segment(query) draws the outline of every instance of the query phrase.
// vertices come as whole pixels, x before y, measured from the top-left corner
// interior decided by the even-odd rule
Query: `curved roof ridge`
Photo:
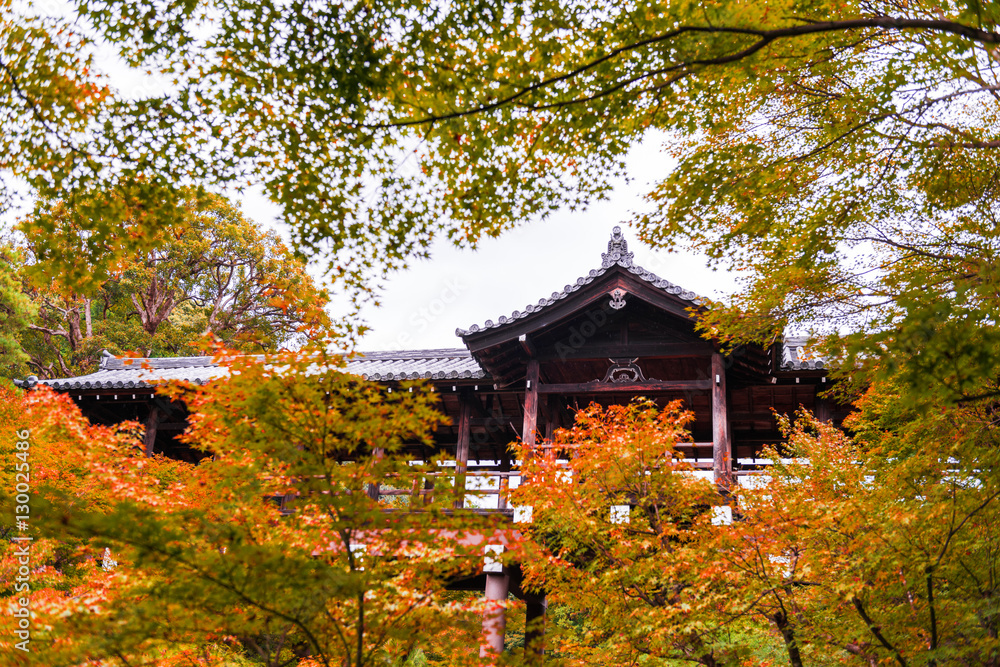
[[[575,283],[566,285],[561,292],[553,292],[550,297],[540,299],[537,304],[528,304],[524,310],[516,310],[509,316],[500,316],[496,322],[488,319],[483,325],[473,324],[467,329],[457,328],[455,334],[459,337],[489,329],[499,328],[545,308],[569,296],[616,266],[622,267],[651,285],[695,305],[700,305],[708,300],[693,292],[666,280],[634,263],[634,253],[628,250],[628,245],[620,226],[614,226],[606,253],[602,253],[602,263],[600,268],[592,270],[586,275],[578,278]]]
[[[472,356],[467,348],[435,348],[433,349],[403,350],[390,350],[358,351],[353,360],[411,359],[428,359],[467,358]]]
[[[189,357],[117,358],[109,354],[103,355],[99,371],[82,376],[35,381],[58,390],[120,390],[124,393],[150,389],[165,382],[179,380],[202,384],[229,375],[229,369],[224,360],[208,356]],[[489,376],[466,348],[440,348],[423,350],[379,351],[364,353],[347,360],[345,371],[373,381],[430,380],[486,380]],[[245,355],[262,361],[265,355]]]

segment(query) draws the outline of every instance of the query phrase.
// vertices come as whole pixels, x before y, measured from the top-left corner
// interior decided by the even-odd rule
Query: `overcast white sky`
[[[649,189],[649,180],[667,173],[671,166],[655,141],[637,147],[630,156],[630,173],[645,175],[628,183],[620,183],[609,200],[598,202],[584,212],[561,211],[543,221],[531,221],[497,239],[484,241],[477,250],[461,250],[443,242],[434,247],[430,260],[423,260],[391,279],[378,308],[368,308],[363,314],[372,329],[359,346],[365,351],[462,347],[454,331],[519,310],[555,292],[601,265],[601,253],[606,251],[612,228],[620,223],[636,262],[659,276],[704,296],[717,298],[735,291],[736,285],[733,275],[708,269],[704,257],[680,252],[655,252],[638,241],[636,233],[621,221],[630,219],[630,212],[643,208],[642,194]],[[280,230],[280,210],[258,195],[243,195],[244,209],[258,221]]]
[[[630,173],[636,177],[631,183],[620,183],[608,201],[598,202],[583,212],[561,211],[543,221],[530,221],[499,239],[484,241],[476,251],[457,249],[444,242],[433,248],[431,259],[418,262],[412,268],[390,279],[379,308],[368,308],[363,314],[372,330],[361,343],[362,350],[424,349],[462,346],[454,331],[520,310],[572,282],[594,268],[598,268],[613,227],[630,217],[630,212],[644,207],[641,197],[652,181],[667,174],[672,163],[660,150],[658,141],[637,146],[630,157]],[[638,242],[635,232],[622,224],[626,238],[638,264],[668,280],[704,296],[719,297],[736,290],[733,276],[709,270],[703,257],[677,253],[655,253]],[[109,48],[99,49],[98,68],[109,74],[113,86],[126,96],[140,97],[162,91],[165,83],[124,65]],[[280,231],[282,227],[280,208],[252,192],[230,197],[242,201],[244,212],[257,222]],[[58,8],[59,0],[49,0]]]

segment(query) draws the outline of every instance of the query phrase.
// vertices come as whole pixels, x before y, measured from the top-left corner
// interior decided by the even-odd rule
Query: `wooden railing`
[[[437,494],[447,494],[454,499],[454,507],[507,513],[511,512],[508,498],[510,489],[517,485],[521,476],[521,470],[501,471],[491,467],[484,468],[473,465],[463,470],[444,466],[435,472],[425,472],[414,475],[408,489],[393,486],[394,478],[389,475],[382,484],[369,485],[367,494],[377,501],[401,497],[411,498],[410,507],[428,504]],[[712,443],[683,443],[675,448],[686,456],[684,463],[691,471],[704,472],[713,471]],[[767,462],[744,462],[734,465],[733,476],[738,477],[747,477],[767,474]],[[468,498],[489,498],[497,496],[496,507],[473,507],[467,502]],[[539,444],[536,449],[567,449],[563,445]],[[275,500],[284,508],[288,499],[276,496]],[[709,455],[703,458],[696,455],[704,451]],[[487,499],[486,504],[493,505],[491,501]],[[461,483],[464,489],[457,487]]]

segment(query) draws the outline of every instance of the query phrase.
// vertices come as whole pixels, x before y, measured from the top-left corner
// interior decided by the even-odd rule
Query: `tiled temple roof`
[[[378,381],[386,381],[410,379],[474,379],[487,378],[486,374],[468,350],[463,348],[389,352],[368,352],[348,362],[347,368],[348,372],[359,374],[366,379]]]
[[[228,375],[228,368],[213,361],[213,357],[118,358],[105,354],[99,371],[84,376],[37,381],[58,390],[119,389],[147,389],[170,380],[180,380],[201,384]],[[469,351],[463,348],[444,349],[366,352],[348,361],[346,370],[372,381],[485,379],[489,378]],[[825,359],[805,354],[808,337],[790,337],[785,340],[780,371],[825,370]],[[15,381],[20,386],[34,385],[29,381]]]
[[[83,376],[38,381],[59,390],[118,389],[146,389],[168,381],[179,380],[202,384],[228,375],[228,368],[208,357],[117,358],[105,352],[99,371]],[[392,381],[422,379],[438,380],[453,379],[479,379],[488,377],[467,349],[437,349],[393,352],[375,352],[363,353],[347,362],[346,371],[374,381]],[[17,381],[18,386],[28,386],[31,381]]]
[[[798,336],[796,337],[786,337],[783,345],[781,362],[779,368],[782,371],[811,370],[825,370],[825,360],[809,352],[807,347],[810,337]]]
[[[633,262],[634,253],[628,251],[628,246],[620,227],[616,226],[613,230],[612,237],[608,244],[608,251],[602,254],[602,264],[600,268],[592,270],[585,276],[580,277],[573,284],[567,285],[559,292],[553,292],[550,297],[540,299],[537,304],[528,304],[524,310],[516,310],[509,316],[500,316],[496,321],[488,320],[482,325],[473,324],[469,329],[456,328],[456,335],[464,336],[486,330],[499,328],[517,321],[550,306],[582,288],[605,274],[614,266],[620,266],[639,278],[669,294],[696,305],[703,303],[705,299],[694,293],[663,279]]]
[[[180,380],[201,384],[228,375],[228,368],[207,357],[118,358],[105,351],[98,371],[84,376],[39,381],[33,378],[15,381],[18,386],[29,387],[39,383],[61,390],[147,389],[167,381]],[[467,348],[441,349],[369,352],[360,354],[347,362],[346,371],[370,380],[383,382],[422,379],[434,381],[492,379]],[[456,330],[456,334],[461,337],[487,330],[501,328],[549,307],[618,267],[668,294],[694,305],[705,303],[703,298],[661,278],[634,263],[621,229],[615,226],[606,253],[602,253],[601,267],[578,279],[572,284],[533,305],[529,305],[523,310],[469,328]],[[805,337],[790,337],[785,340],[778,369],[784,372],[825,370],[825,360],[805,352],[809,339]]]

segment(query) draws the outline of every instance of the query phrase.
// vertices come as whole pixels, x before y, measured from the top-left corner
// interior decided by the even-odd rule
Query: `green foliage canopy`
[[[283,346],[300,344],[330,322],[323,309],[328,299],[275,233],[263,231],[237,207],[221,197],[210,196],[202,198],[192,197],[184,203],[185,226],[165,232],[160,246],[120,259],[109,275],[94,288],[79,292],[53,265],[72,266],[73,272],[84,276],[93,266],[90,255],[76,252],[88,237],[64,202],[54,202],[45,214],[58,221],[61,234],[55,240],[32,233],[26,238],[24,252],[16,253],[12,247],[3,250],[12,260],[25,256],[29,262],[12,261],[1,269],[9,279],[4,284],[2,312],[9,313],[2,326],[10,331],[11,347],[0,351],[14,375],[23,374],[25,364],[39,378],[62,377],[93,372],[104,348],[115,354],[135,352],[145,356],[202,354],[207,339],[247,353],[275,351]],[[132,216],[122,228],[127,235],[139,224]],[[58,245],[58,258],[51,255],[51,246]]]
[[[166,230],[184,226],[182,184],[196,182],[210,189],[252,182],[281,204],[299,252],[328,259],[332,274],[364,293],[385,271],[403,266],[441,234],[464,246],[560,208],[582,206],[608,192],[632,145],[651,137],[662,139],[678,165],[652,184],[649,209],[635,215],[644,240],[660,248],[687,243],[746,276],[746,287],[729,308],[718,308],[705,326],[716,337],[771,339],[787,325],[856,335],[830,339],[830,349],[855,362],[893,351],[883,368],[909,367],[916,385],[944,390],[950,399],[989,395],[1000,364],[1000,334],[992,322],[998,290],[996,234],[1000,100],[998,9],[996,3],[779,1],[775,2],[485,2],[263,3],[79,1],[74,16],[55,20],[7,0],[0,4],[1,172],[6,186],[22,178],[37,196],[62,199],[88,237],[94,267],[160,243]],[[102,39],[130,66],[151,72],[151,87],[130,96],[99,72],[91,53]],[[58,220],[41,210],[29,223],[58,249]],[[138,226],[124,236],[119,223],[131,214]]]

